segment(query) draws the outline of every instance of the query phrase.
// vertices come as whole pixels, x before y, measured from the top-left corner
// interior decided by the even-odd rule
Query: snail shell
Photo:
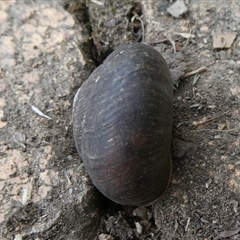
[[[91,179],[94,185],[107,197],[118,204],[143,206],[150,205],[162,195],[169,183],[171,172],[171,160],[170,147],[172,126],[173,88],[169,70],[164,59],[154,48],[142,43],[136,43],[120,47],[109,55],[101,66],[95,69],[78,91],[74,99],[73,110],[73,132],[76,146]]]

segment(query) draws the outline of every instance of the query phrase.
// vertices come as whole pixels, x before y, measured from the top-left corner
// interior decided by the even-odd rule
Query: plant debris
[[[219,49],[230,48],[232,45],[236,37],[236,32],[231,32],[227,33],[215,33],[213,36],[213,48],[215,49]]]
[[[167,10],[173,17],[178,18],[184,14],[188,11],[188,7],[186,5],[183,0],[177,0],[176,2],[171,5],[171,6],[167,8]]]

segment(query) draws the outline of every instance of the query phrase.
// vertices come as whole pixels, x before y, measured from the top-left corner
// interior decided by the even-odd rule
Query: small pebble
[[[188,11],[188,7],[185,5],[184,1],[180,0],[179,0],[174,3],[168,8],[167,9],[167,10],[173,17],[178,18],[182,15]]]
[[[142,233],[142,229],[143,231],[142,227],[139,222],[135,222],[135,224],[137,231],[141,236]]]
[[[98,240],[113,240],[113,238],[109,235],[105,234],[101,234],[98,236]]]

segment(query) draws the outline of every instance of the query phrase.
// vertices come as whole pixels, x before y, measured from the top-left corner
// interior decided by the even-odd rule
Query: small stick
[[[166,38],[162,39],[150,40],[147,42],[147,43],[151,45],[156,45],[154,44],[162,43],[168,41],[170,41]]]
[[[189,231],[188,230],[188,228],[190,221],[190,216],[187,221],[187,223],[185,227],[185,232]]]
[[[207,131],[222,132],[226,132],[240,130],[237,128],[234,128],[230,129],[221,130],[217,129],[200,129],[192,130],[189,132],[194,132]]]
[[[165,35],[168,40],[172,45],[173,47],[174,53],[176,53],[176,47],[175,42],[172,37],[170,32],[166,33]]]
[[[217,116],[211,118],[204,121],[201,121],[193,125],[196,126],[203,125],[204,124],[214,120],[228,113],[230,111],[227,111]]]
[[[68,183],[68,185],[72,185],[72,183],[66,172],[65,171],[65,175],[67,179]]]
[[[185,49],[191,37],[191,32],[193,31],[190,31],[190,33],[184,46],[182,49],[182,51]]]
[[[207,69],[204,65],[204,67],[202,67],[198,69],[187,73],[182,76],[181,79],[184,79],[193,75],[202,73],[203,72],[207,71]]]

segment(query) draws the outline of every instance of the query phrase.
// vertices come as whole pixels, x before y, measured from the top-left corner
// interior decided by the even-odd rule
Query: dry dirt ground
[[[199,1],[195,0],[185,1],[187,11],[177,18],[172,17],[167,10],[175,1],[160,0],[124,1],[98,0],[82,1],[0,1],[0,173],[0,239],[97,239],[101,240],[154,239],[240,239],[240,146],[239,125],[240,117],[240,58],[240,41],[239,37],[240,15],[240,1]],[[171,183],[166,193],[152,206],[143,208],[116,205],[102,196],[92,185],[76,151],[73,139],[71,110],[73,97],[77,90],[93,70],[116,46],[135,41],[144,41],[153,46],[162,53],[169,65],[175,86],[174,95],[174,117],[172,145],[173,169]]]

